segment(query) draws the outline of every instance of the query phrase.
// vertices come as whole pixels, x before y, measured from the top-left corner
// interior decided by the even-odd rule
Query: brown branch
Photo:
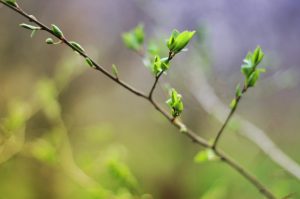
[[[93,64],[95,70],[99,71],[112,80],[127,90],[136,95],[145,99],[153,105],[155,109],[163,115],[173,125],[177,128],[182,132],[194,142],[203,147],[212,149],[218,157],[242,175],[246,179],[256,187],[266,198],[271,199],[276,199],[276,197],[254,176],[247,171],[240,165],[236,162],[230,158],[223,152],[216,149],[216,144],[212,145],[207,141],[189,129],[186,128],[184,124],[179,121],[171,116],[159,106],[157,102],[154,101],[152,96],[158,82],[160,75],[155,81],[150,91],[149,95],[147,95],[124,82],[117,78],[111,74],[87,55],[86,53],[79,50],[72,45],[65,37],[61,38],[56,35],[52,30],[45,25],[39,21],[33,16],[28,14],[22,10],[19,6],[13,6],[7,3],[3,0],[0,0],[0,4],[1,3],[20,14],[26,18],[30,21],[41,27],[41,29],[49,33],[53,36],[60,40],[83,57],[90,59]],[[233,114],[235,110],[234,109],[226,121],[223,130]],[[222,129],[218,134],[220,138],[223,131]],[[240,99],[236,100],[239,101]]]
[[[228,123],[234,114],[240,101],[242,97],[242,96],[248,89],[247,87],[244,87],[241,93],[242,95],[235,97],[236,103],[236,104],[231,110],[222,126],[218,132],[216,137],[213,143],[212,147],[214,150],[217,146],[218,142],[221,137],[222,133],[223,133],[225,128],[228,124]]]
[[[152,86],[148,96],[149,99],[152,99],[153,98],[153,94],[155,89],[157,85],[159,80],[163,73],[163,71],[159,73],[155,78],[155,80],[153,86]]]

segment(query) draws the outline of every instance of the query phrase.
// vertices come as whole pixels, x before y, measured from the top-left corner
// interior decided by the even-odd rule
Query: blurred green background
[[[195,199],[244,199],[263,198],[251,184],[229,167],[218,161],[195,163],[194,158],[200,148],[176,130],[148,103],[119,87],[100,73],[88,68],[82,59],[64,46],[47,46],[44,41],[49,35],[40,31],[34,38],[30,38],[30,32],[17,26],[26,20],[0,4],[0,177],[0,199],[57,199],[116,198]],[[112,64],[117,64],[121,79],[147,92],[153,83],[153,77],[137,55],[124,47],[120,35],[140,23],[144,23],[147,36],[146,43],[155,43],[166,51],[165,41],[174,28],[181,30],[198,30],[198,34],[189,47],[189,51],[176,57],[167,76],[163,77],[155,96],[166,109],[167,87],[173,86],[182,94],[185,107],[182,119],[188,126],[209,140],[213,138],[221,125],[213,116],[207,113],[195,95],[208,95],[197,90],[198,79],[202,73],[223,103],[228,105],[233,97],[236,84],[241,81],[240,66],[246,53],[260,44],[266,53],[264,64],[268,69],[256,87],[248,92],[237,110],[239,114],[265,131],[278,147],[300,164],[299,147],[300,94],[299,86],[300,40],[300,3],[296,1],[269,1],[265,0],[243,1],[234,0],[226,1],[134,0],[95,1],[87,0],[41,1],[29,0],[19,2],[22,8],[46,24],[56,24],[61,27],[66,37],[83,45],[87,52],[109,71]],[[294,198],[300,198],[300,185],[299,180],[274,163],[254,144],[240,134],[239,125],[235,123],[232,128],[226,130],[221,142],[222,148],[255,175],[277,195],[282,197],[292,192]]]

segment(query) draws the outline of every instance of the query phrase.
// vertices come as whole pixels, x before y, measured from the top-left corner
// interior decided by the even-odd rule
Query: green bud
[[[83,47],[79,44],[77,42],[71,41],[70,42],[70,43],[74,49],[75,50],[80,52],[85,53],[85,51]]]
[[[179,95],[175,89],[171,89],[170,94],[170,100],[169,98],[166,102],[169,106],[171,109],[171,113],[173,117],[177,117],[180,116],[180,115],[184,109],[183,103],[181,99],[183,97],[180,94]]]
[[[231,102],[229,107],[232,109],[235,109],[237,105],[237,100],[235,99],[234,98]]]
[[[162,58],[161,58],[157,55],[156,57],[155,55],[154,61],[152,65],[152,70],[153,72],[156,76],[162,72],[168,70],[169,68],[169,62],[168,57]]]
[[[47,38],[45,42],[50,45],[54,44],[54,42],[52,38]]]
[[[257,81],[260,77],[260,74],[266,71],[264,70],[266,69],[256,69],[250,76],[247,80],[246,83],[248,88],[249,87],[254,87],[256,85]]]
[[[254,50],[253,54],[252,52],[249,52],[243,61],[244,63],[241,67],[241,72],[244,74],[245,78],[245,83],[247,87],[251,87],[255,86],[256,83],[260,76],[260,73],[265,72],[265,69],[257,69],[258,64],[261,62],[264,56],[264,54],[261,48],[259,46]]]
[[[264,56],[264,54],[261,48],[258,46],[254,51],[252,57],[252,63],[256,66],[261,62]]]
[[[168,41],[167,45],[170,51],[176,53],[178,53],[184,49],[188,44],[196,32],[197,31],[185,31],[181,33],[180,33],[176,30],[175,29],[172,33],[172,34]]]
[[[59,27],[53,24],[51,25],[52,27],[52,31],[54,34],[56,36],[61,39],[64,38],[63,32],[58,28]]]
[[[85,58],[86,62],[89,66],[94,68],[94,64],[92,60],[89,58],[87,57]]]
[[[202,150],[199,152],[197,154],[194,158],[194,161],[197,163],[203,163],[209,161],[217,160],[218,158],[214,151],[211,149],[204,149],[206,150]]]
[[[161,71],[162,73],[161,62],[160,57],[159,56],[155,56],[154,62],[152,67],[153,73],[157,76]]]
[[[170,49],[174,49],[175,45],[175,41],[176,37],[180,34],[178,30],[174,29],[176,30],[173,30],[171,35],[167,43],[167,45],[170,51],[173,51]]]
[[[238,84],[236,88],[235,96],[237,97],[241,97],[242,95],[242,91],[240,87],[240,84]]]
[[[116,65],[114,63],[112,66],[112,72],[117,79],[118,77],[118,70]]]

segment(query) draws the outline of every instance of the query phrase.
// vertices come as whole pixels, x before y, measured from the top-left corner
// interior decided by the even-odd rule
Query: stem
[[[235,107],[231,109],[231,110],[222,126],[218,132],[216,137],[213,143],[212,148],[212,149],[216,149],[218,143],[223,133],[225,128],[228,124],[230,120],[234,114],[241,99],[243,94],[248,90],[248,88],[244,86],[243,91],[242,89],[242,94],[241,96],[237,96],[235,97],[236,103]]]
[[[248,172],[241,166],[239,164],[224,153],[216,149],[213,149],[216,155],[220,157],[222,161],[226,163],[237,171],[249,181],[259,190],[261,194],[263,194],[266,198],[271,199],[276,199],[276,198],[259,180],[253,176]]]
[[[89,58],[92,62],[94,66],[94,69],[99,71],[112,80],[127,90],[136,95],[143,98],[152,104],[154,108],[164,116],[174,126],[180,130],[185,125],[176,119],[171,116],[165,111],[154,101],[152,96],[160,77],[162,73],[158,75],[150,91],[149,95],[147,95],[124,82],[117,78],[111,74],[101,66],[94,61],[84,52],[80,51],[72,46],[70,42],[65,38],[60,38],[55,35],[52,30],[32,16],[23,11],[19,6],[15,7],[7,3],[3,0],[0,0],[0,4],[1,3],[20,14],[26,18],[30,21],[41,27],[41,29],[49,33],[60,40],[65,44],[78,53],[84,58]],[[264,185],[260,183],[258,179],[243,168],[241,165],[230,158],[224,153],[216,149],[216,146],[221,135],[228,122],[232,116],[236,109],[233,109],[219,132],[217,137],[213,145],[210,145],[209,142],[204,139],[191,130],[186,128],[183,133],[188,137],[195,143],[203,147],[212,149],[216,154],[222,160],[239,173],[246,179],[256,187],[266,198],[271,199],[277,199]],[[170,51],[169,56],[169,61],[176,55]],[[246,92],[247,88],[243,88],[243,93]],[[237,104],[241,97],[237,97]]]
[[[164,72],[165,71],[161,71],[155,78],[155,81],[149,93],[148,98],[151,100],[153,97],[153,93],[157,85],[160,78]],[[173,59],[176,54],[170,51],[169,53],[167,62],[169,62]]]
[[[156,87],[158,82],[164,71],[162,71],[155,77],[155,81],[149,93],[148,98],[151,99],[153,98],[153,93]]]

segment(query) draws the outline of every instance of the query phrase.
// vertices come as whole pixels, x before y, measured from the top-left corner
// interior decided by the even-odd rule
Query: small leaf
[[[6,3],[14,7],[18,7],[18,6],[16,2],[16,0],[5,0]]]
[[[241,88],[239,83],[236,88],[235,96],[237,97],[241,97],[242,95],[242,93]]]
[[[122,36],[124,44],[125,44],[127,48],[135,51],[139,50],[140,46],[137,41],[134,35],[130,33],[124,33]]]
[[[259,64],[262,60],[264,56],[264,54],[261,48],[258,46],[254,51],[252,57],[252,62],[253,62],[255,66]]]
[[[243,75],[244,73],[244,75],[247,79],[251,74],[253,72],[253,68],[252,65],[245,64],[241,66],[241,71]]]
[[[85,58],[86,62],[89,66],[94,68],[94,66],[93,61],[89,58],[87,57]]]
[[[70,43],[74,48],[76,50],[83,53],[85,52],[84,48],[79,44],[77,42],[71,41],[70,42]]]
[[[169,62],[169,58],[167,57],[163,57],[165,58],[161,58],[161,67],[163,71],[164,71],[168,70],[170,66]]]
[[[174,52],[179,52],[186,47],[190,40],[191,40],[195,33],[195,31],[189,32],[191,31],[185,31],[181,33],[177,36],[175,43],[176,43],[174,50]]]
[[[112,72],[117,79],[118,77],[118,70],[116,65],[114,63],[112,66]]]
[[[183,111],[184,110],[184,106],[182,100],[181,101],[182,96],[180,94],[179,95],[175,89],[171,89],[170,94],[170,100],[169,98],[166,102],[169,106],[171,108],[171,112],[173,117],[177,117],[180,116],[180,115]]]
[[[53,24],[50,26],[52,26],[52,30],[55,36],[56,36],[61,39],[64,38],[63,33],[58,27],[59,26],[57,26]]]
[[[23,24],[18,25],[26,29],[33,30],[40,30],[41,28],[41,27],[30,25],[25,23],[21,23]]]
[[[162,72],[161,63],[160,57],[159,56],[155,56],[152,68],[153,73],[157,76],[158,74]]]
[[[145,34],[144,31],[144,26],[141,24],[140,24],[134,29],[134,33],[137,40],[139,44],[142,44],[144,41]]]
[[[160,58],[157,54],[157,57],[156,55],[152,64],[152,68],[151,66],[152,71],[156,76],[160,74],[160,73],[165,71],[169,69],[169,61],[168,57],[162,58]]]
[[[185,31],[181,33],[180,33],[176,30],[175,29],[172,33],[172,34],[168,41],[167,45],[170,51],[176,53],[180,52],[181,51],[185,48],[196,32],[194,31]]]
[[[172,32],[172,33],[167,43],[167,45],[170,51],[172,51],[173,48],[174,50],[175,44],[175,40],[179,34],[180,34],[178,30],[174,29]]]
[[[47,38],[45,41],[46,43],[50,45],[53,44],[54,44],[54,42],[52,38]]]
[[[251,75],[247,81],[247,86],[250,87],[254,87],[256,84],[258,79],[259,79],[261,71],[259,70],[255,70]]]
[[[128,48],[135,51],[139,51],[141,48],[143,44],[145,35],[144,30],[144,29],[143,25],[138,25],[132,30],[123,34],[122,37],[123,41],[127,48]]]
[[[235,99],[233,99],[230,104],[230,108],[233,109],[235,109],[237,105],[237,100]]]
[[[218,158],[214,152],[214,151],[210,149],[205,149],[207,150],[203,150],[199,152],[198,152],[194,158],[194,161],[197,163],[202,163],[208,161],[210,161],[218,159]]]
[[[32,30],[30,37],[33,38],[37,30]]]
[[[246,77],[246,81],[249,82],[249,79],[251,75],[255,72],[257,66],[262,60],[264,56],[264,54],[261,48],[259,46],[254,50],[253,54],[252,52],[249,52],[243,61],[244,63],[241,67],[241,71],[244,75]]]

